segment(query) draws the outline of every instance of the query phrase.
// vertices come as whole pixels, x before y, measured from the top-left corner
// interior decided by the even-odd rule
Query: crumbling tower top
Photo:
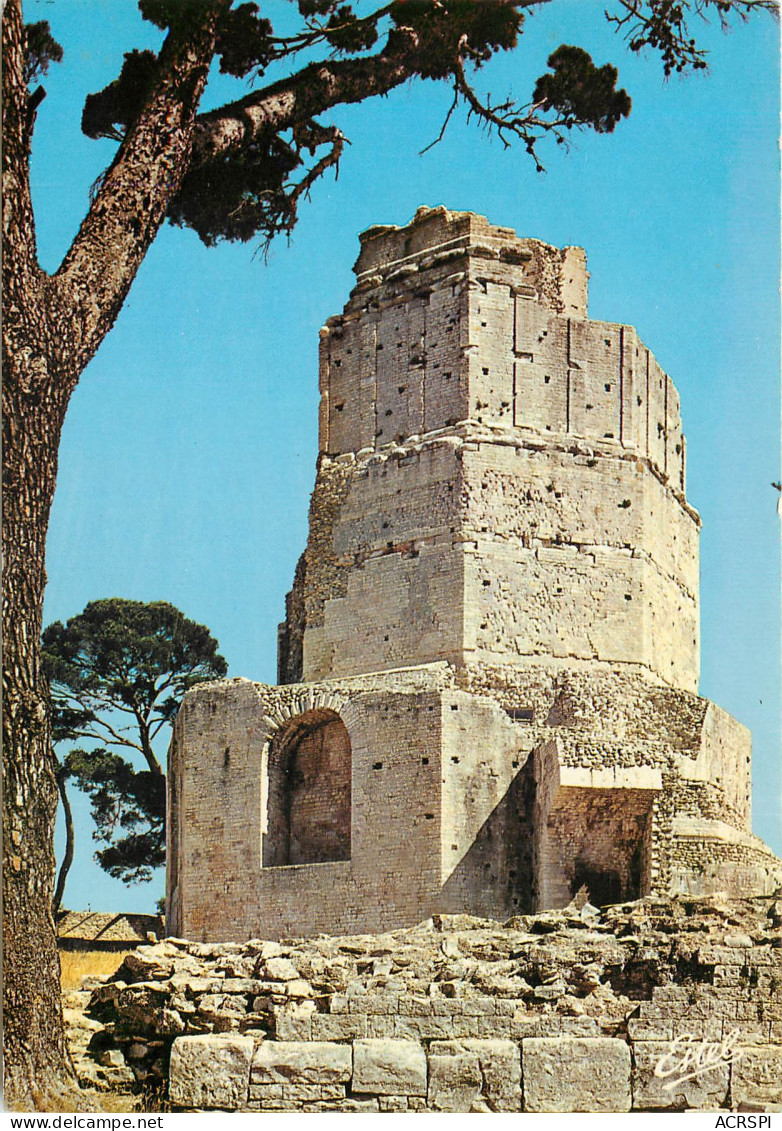
[[[419,281],[425,287],[442,274],[470,261],[482,268],[493,281],[520,288],[519,293],[557,313],[587,319],[588,274],[584,249],[577,247],[557,248],[535,239],[518,237],[513,229],[490,224],[486,218],[471,212],[453,212],[442,206],[431,208],[424,206],[418,209],[412,221],[403,227],[382,225],[373,226],[360,235],[361,251],[354,268],[358,279],[348,309],[363,302],[367,293],[381,289],[394,291]]]
[[[374,226],[361,235],[361,250],[354,269],[358,279],[342,314],[329,319],[321,334],[320,373],[320,451],[332,455],[378,448],[465,422],[542,432],[547,440],[563,435],[639,453],[683,500],[685,487],[685,450],[677,389],[631,327],[587,318],[588,272],[582,247],[556,248],[537,239],[519,238],[513,229],[494,225],[475,213],[423,207],[406,226]]]

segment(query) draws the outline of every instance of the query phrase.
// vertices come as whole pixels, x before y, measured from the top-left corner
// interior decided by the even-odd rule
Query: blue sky
[[[550,52],[563,41],[584,46],[598,62],[613,61],[633,100],[632,114],[611,136],[575,135],[570,150],[543,143],[544,176],[538,175],[521,147],[508,149],[457,114],[440,145],[418,154],[437,135],[451,99],[448,90],[420,83],[327,116],[351,138],[338,175],[317,184],[290,243],[279,240],[266,261],[250,244],[204,249],[192,232],[165,228],[144,263],[116,326],[81,379],[66,420],[48,545],[45,623],[76,615],[89,600],[111,596],[170,601],[217,636],[233,675],[275,682],[276,625],[304,542],[316,452],[318,328],[347,300],[361,230],[375,223],[405,223],[421,203],[473,210],[524,235],[588,249],[591,317],[633,324],[679,388],[688,449],[688,497],[701,513],[702,692],[754,731],[754,829],[780,852],[780,539],[773,480],[779,479],[778,34],[773,20],[761,16],[725,35],[715,27],[697,27],[710,51],[711,71],[665,82],[656,56],[629,54],[602,17],[603,1],[555,0],[529,20],[519,50],[485,67],[481,82],[496,99],[511,91],[525,101]],[[112,143],[88,141],[78,130],[83,98],[117,76],[124,51],[161,42],[157,30],[141,21],[134,0],[25,0],[26,19],[48,19],[66,55],[50,72],[34,138],[33,187],[41,262],[55,270],[85,212],[90,185],[113,155]],[[86,805],[76,797],[79,838],[65,903],[72,908],[151,910],[164,882],[128,888],[108,878],[93,864]],[[219,79],[209,101],[235,96],[243,89]],[[273,0],[266,9],[286,19],[293,5]]]

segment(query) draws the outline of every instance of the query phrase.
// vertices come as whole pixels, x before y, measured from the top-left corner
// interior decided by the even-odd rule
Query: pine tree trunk
[[[4,817],[3,923],[4,943],[4,1022],[6,1101],[21,1107],[55,1107],[69,1081],[59,982],[59,962],[51,907],[54,876],[53,829],[57,803],[56,766],[50,742],[47,694],[38,663],[44,583],[44,547],[54,483],[59,422],[34,405],[36,380],[40,375],[40,364],[31,374],[28,362],[32,348],[21,362],[4,351],[6,414],[5,418],[3,536],[5,551],[2,622],[4,643],[3,702]]]
[[[181,37],[169,35],[160,54],[160,77],[141,116],[122,145],[59,271],[52,278],[38,267],[29,179],[32,103],[24,78],[24,38],[20,0],[6,0],[3,15],[3,227],[5,247],[3,266],[3,580],[3,846],[5,1102],[11,1107],[58,1110],[76,1087],[65,1042],[59,980],[60,969],[52,910],[55,865],[53,845],[57,799],[56,760],[51,747],[48,692],[39,666],[45,580],[45,545],[56,478],[60,435],[68,402],[82,371],[113,324],[147,250],[162,223],[171,194],[176,191],[190,158],[194,118],[214,50],[216,20],[231,0],[206,0]],[[76,1100],[77,1111],[90,1107]]]
[[[59,962],[51,907],[54,874],[53,827],[57,801],[54,757],[50,742],[47,693],[39,671],[39,647],[45,573],[45,540],[57,466],[56,454],[64,406],[53,404],[45,344],[49,340],[45,297],[47,278],[37,265],[27,163],[31,125],[22,73],[21,18],[17,4],[9,2],[4,13],[3,187],[4,191],[3,350],[3,504],[2,533],[4,549],[2,624],[4,653],[3,676],[3,926],[4,952],[3,1007],[6,1104],[24,1108],[57,1106],[58,1097],[73,1084],[66,1051],[59,981]]]
[[[50,277],[38,266],[29,179],[30,140],[42,90],[30,95],[25,79],[21,0],[5,0],[3,11],[3,360],[4,497],[2,531],[6,555],[3,574],[4,692],[4,1017],[6,1102],[19,1107],[55,1107],[73,1083],[65,1042],[59,990],[59,964],[52,913],[54,870],[53,838],[57,799],[56,762],[50,743],[48,692],[40,671],[40,640],[45,579],[45,544],[56,477],[60,434],[68,402],[82,372],[113,325],[140,266],[191,163],[198,106],[214,55],[219,20],[232,0],[203,0],[189,7],[186,19],[174,22],[158,56],[157,75],[142,111],[128,130],[58,271]],[[260,98],[258,122],[244,101],[206,118],[199,140],[208,157],[252,138],[254,130],[285,129],[340,101],[354,102],[397,85],[410,75],[399,33],[393,49],[365,62],[318,64]]]

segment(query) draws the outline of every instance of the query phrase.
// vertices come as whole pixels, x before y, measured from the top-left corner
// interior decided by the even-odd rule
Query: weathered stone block
[[[372,1038],[394,1038],[394,1032],[395,1018],[391,1016],[371,1016],[366,1019],[367,1025],[367,1029],[366,1036]]]
[[[492,1017],[496,1015],[497,1011],[497,1004],[495,998],[482,996],[480,997],[468,998],[463,1001],[462,1006],[462,1011],[465,1016],[478,1017]]]
[[[706,1041],[712,1048],[706,1051],[703,1041],[693,1039],[692,1051],[688,1054],[682,1043],[634,1041],[633,1107],[640,1110],[684,1110],[688,1109],[713,1110],[724,1105],[728,1093],[729,1066],[726,1061],[718,1058],[719,1041]],[[710,1060],[713,1066],[703,1070]]]
[[[453,1034],[453,1025],[450,1018],[444,1017],[414,1017],[402,1016],[394,1019],[394,1037],[406,1039],[430,1039],[434,1038],[447,1039]]]
[[[407,1112],[409,1109],[407,1096],[401,1095],[397,1096],[385,1095],[378,1096],[378,1104],[380,1112],[398,1113]]]
[[[663,1042],[671,1039],[673,1035],[673,1028],[672,1024],[661,1019],[646,1020],[642,1018],[633,1017],[627,1021],[627,1032],[633,1042],[646,1041],[654,1041]]]
[[[291,981],[299,978],[299,972],[290,960],[282,957],[274,957],[265,962],[265,972],[268,978],[277,981]]]
[[[247,1012],[247,1002],[244,998],[228,994],[207,994],[200,998],[198,1005],[199,1012],[207,1016],[220,1015],[226,1013],[241,1015]]]
[[[251,1037],[200,1035],[179,1037],[173,1043],[170,1064],[169,1097],[172,1104],[183,1107],[234,1110],[242,1107],[247,1099],[250,1075],[250,1068],[255,1042]]]
[[[429,1075],[427,1101],[430,1108],[436,1111],[451,1112],[470,1112],[474,1102],[482,1093],[482,1079],[478,1057],[464,1053],[460,1055],[430,1055],[428,1063]]]
[[[519,1111],[521,1104],[521,1069],[519,1048],[514,1042],[501,1040],[468,1040],[434,1042],[430,1045],[428,1105],[436,1110],[468,1112],[477,1110],[502,1111]]]
[[[369,1015],[395,1015],[399,1008],[399,1001],[396,995],[362,994],[348,999],[348,1009],[350,1013]],[[334,1009],[334,999],[332,999],[332,1013],[341,1012],[341,1009]],[[405,1002],[405,1009],[409,1003]]]
[[[255,1085],[251,1079],[248,1096],[250,1101],[257,1101],[272,1102],[283,1098],[284,1088],[282,1084],[264,1085]]]
[[[452,1036],[478,1039],[513,1038],[515,1034],[513,1032],[516,1020],[506,1017],[497,1017],[483,1016],[473,1017],[465,1016],[454,1019]]]
[[[350,1040],[367,1037],[367,1018],[359,1015],[344,1015],[314,1014],[311,1021],[311,1035],[313,1041],[333,1041]]]
[[[313,1002],[306,1002],[301,1004],[284,1008],[277,1013],[275,1019],[275,1033],[278,1040],[296,1042],[310,1040],[312,1035],[311,1030],[311,1021],[315,1007]]]
[[[252,1061],[252,1084],[314,1084],[323,1085],[347,1081],[351,1078],[352,1062],[352,1049],[350,1045],[327,1042],[294,1042],[268,1041],[260,1044]]]
[[[313,995],[313,991],[311,986],[305,980],[296,978],[286,982],[285,987],[287,996],[291,998],[302,999],[310,999]]]
[[[414,1095],[425,1096],[427,1091],[427,1066],[425,1052],[419,1043],[408,1040],[365,1039],[355,1041],[354,1045],[353,1092],[392,1095]]]
[[[361,1098],[353,1097],[346,1100],[340,1104],[339,1109],[342,1112],[369,1113],[379,1112],[379,1106],[377,1098]]]
[[[289,1101],[308,1102],[326,1099],[339,1099],[345,1096],[345,1085],[294,1084],[283,1088],[283,1097]]]
[[[524,1110],[534,1112],[625,1112],[631,1109],[630,1075],[631,1061],[629,1046],[623,1041],[613,1038],[530,1038],[523,1041],[522,1050]]]
[[[733,1106],[744,1104],[755,1106],[782,1105],[782,1044],[763,1047],[743,1047],[737,1050],[736,1058],[731,1067],[731,1101]]]

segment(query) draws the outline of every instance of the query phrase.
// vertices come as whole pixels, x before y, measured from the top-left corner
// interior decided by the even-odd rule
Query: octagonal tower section
[[[310,533],[280,636],[280,681],[323,679],[441,661],[523,667],[541,663],[626,665],[674,688],[696,691],[698,676],[698,516],[685,499],[685,446],[676,389],[632,327],[587,319],[587,263],[582,248],[557,249],[471,214],[423,208],[407,227],[375,227],[362,235],[354,289],[343,313],[327,322],[320,341],[320,451],[318,474],[310,511]]]

